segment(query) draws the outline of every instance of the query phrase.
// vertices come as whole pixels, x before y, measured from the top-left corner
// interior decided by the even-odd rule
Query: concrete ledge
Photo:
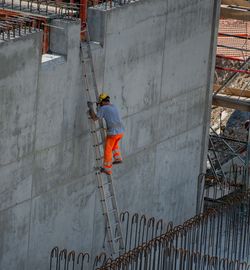
[[[44,68],[48,68],[52,66],[53,64],[53,66],[61,64],[64,64],[66,61],[65,57],[59,55],[53,54],[43,54],[42,56],[41,63],[42,63],[41,67],[42,69]]]
[[[230,108],[243,111],[247,111],[250,112],[250,103],[248,100],[250,99],[243,100],[239,100],[238,97],[230,97],[226,95],[220,94],[218,94],[213,97],[213,105]]]
[[[78,20],[75,21],[59,19],[54,19],[56,20],[52,20],[51,25],[54,25],[51,27],[50,34],[50,46],[49,44],[50,51],[56,54],[61,55],[67,56],[70,49],[75,46],[79,47],[79,43],[77,41],[79,40],[80,43],[80,21]]]
[[[16,33],[14,37],[13,34],[12,30],[8,30],[10,31],[10,37],[8,40],[7,35],[7,31],[4,35],[4,41],[2,38],[2,33],[1,35],[0,44],[19,39],[24,39],[29,35],[39,32],[43,32],[40,30],[34,30],[32,29],[30,33],[27,29],[26,34],[23,30],[21,33],[21,34],[20,36],[17,30],[15,31]]]
[[[104,37],[106,26],[106,10],[102,10],[95,8],[89,8],[88,11],[88,28],[90,36],[91,41],[99,42],[101,45],[102,47],[104,43]]]
[[[100,4],[94,7],[90,7],[88,10],[88,25],[90,36],[91,41],[99,42],[102,47],[104,44],[104,38],[106,30],[107,14],[108,14],[112,11],[119,8],[124,8],[130,5],[140,2],[140,0],[135,0],[131,1],[125,0],[117,0],[117,3],[113,4],[111,8],[109,4]]]

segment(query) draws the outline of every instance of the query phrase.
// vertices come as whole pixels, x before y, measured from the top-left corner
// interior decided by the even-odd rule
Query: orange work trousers
[[[120,150],[118,142],[122,139],[123,135],[123,132],[122,134],[112,135],[107,135],[105,142],[104,157],[104,161],[103,166],[105,170],[106,170],[108,174],[112,174],[112,159],[113,157],[115,161],[121,161],[122,159]]]

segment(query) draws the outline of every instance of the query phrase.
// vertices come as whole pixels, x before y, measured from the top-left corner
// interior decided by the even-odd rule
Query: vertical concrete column
[[[213,5],[212,18],[210,46],[208,61],[208,70],[206,98],[207,109],[205,111],[203,125],[203,133],[202,144],[200,160],[202,161],[200,165],[200,173],[206,172],[207,160],[208,145],[209,135],[210,123],[211,111],[213,91],[213,85],[215,65],[216,56],[217,42],[218,31],[219,25],[221,0],[213,0]],[[198,201],[199,196],[202,188],[201,183],[198,183],[197,197],[197,201],[196,212],[197,212],[199,208]]]
[[[65,56],[66,57],[68,53],[68,51],[72,49],[73,47],[77,47],[79,50],[80,38],[80,21],[73,22],[71,21],[55,19],[51,22],[50,37],[50,51],[53,53]]]

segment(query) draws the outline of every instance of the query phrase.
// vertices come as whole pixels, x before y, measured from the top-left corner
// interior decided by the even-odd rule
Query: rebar
[[[250,241],[250,225],[249,221],[250,213],[250,190],[226,199],[215,209],[209,209],[203,213],[188,220],[183,225],[174,227],[169,231],[129,251],[116,259],[112,260],[100,269],[190,269],[210,269],[213,264],[217,267],[213,269],[249,269],[247,264],[243,261],[249,261],[250,257],[249,251]],[[246,268],[238,268],[243,266]]]
[[[32,17],[18,15],[7,15],[3,17],[0,17],[0,40],[4,41],[11,40],[9,39],[20,37],[29,33],[40,30],[37,28],[33,27],[35,24],[35,19]]]
[[[125,244],[125,251],[130,250],[160,235],[167,230],[173,226],[172,222],[166,223],[161,219],[157,220],[153,217],[148,218],[144,215],[140,215],[139,213],[134,213],[132,216],[128,211],[120,213],[120,220],[123,232]]]
[[[60,249],[58,247],[54,247],[51,251],[50,256],[50,265],[49,270],[85,270],[89,269],[90,259],[90,257],[89,253],[85,252],[81,252],[78,254],[73,250],[67,253],[67,249],[58,250]],[[102,266],[102,264],[96,263],[96,267],[98,267]]]
[[[173,270],[177,269],[184,270],[207,270],[212,269],[221,270],[242,269],[249,270],[250,250],[250,190],[225,199],[222,203],[215,208],[211,208],[200,214],[193,217],[182,224],[174,227],[169,223],[167,227],[165,225],[164,233],[160,233],[164,227],[161,219],[156,223],[154,219],[150,218],[145,220],[145,216],[136,214],[130,216],[128,212],[122,213],[121,218],[128,232],[127,243],[128,243],[126,252],[117,258],[108,258],[106,253],[102,253],[93,260],[92,269],[98,269],[102,270],[113,269],[122,270],[126,269],[137,270]],[[57,246],[51,251],[50,262],[50,270],[78,270],[91,269],[89,253],[79,253],[79,256],[73,251],[67,253],[66,249],[59,251]],[[154,238],[142,243],[138,239],[144,239],[152,235],[152,231],[154,232]],[[130,242],[140,244],[132,249],[128,249]],[[141,233],[138,232],[141,225]],[[153,224],[158,224],[153,228]],[[144,237],[138,237],[142,234]]]
[[[103,9],[103,8],[106,9],[114,8],[114,7],[126,5],[132,3],[138,2],[140,0],[92,0],[92,5],[96,7],[99,7]]]
[[[0,6],[3,9],[10,9],[16,11],[28,12],[30,13],[42,15],[48,17],[53,16],[53,18],[63,17],[66,18],[72,18],[77,17],[78,19],[79,15],[80,5],[76,3],[61,2],[44,0],[18,0],[12,1],[14,0],[2,0]]]

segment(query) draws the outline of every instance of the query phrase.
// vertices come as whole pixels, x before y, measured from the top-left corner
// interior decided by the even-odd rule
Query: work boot
[[[113,161],[113,164],[119,164],[123,162],[121,159],[117,159]]]
[[[112,173],[113,172],[109,171],[102,167],[100,167],[100,171],[101,173],[105,173],[107,175],[111,175]]]

